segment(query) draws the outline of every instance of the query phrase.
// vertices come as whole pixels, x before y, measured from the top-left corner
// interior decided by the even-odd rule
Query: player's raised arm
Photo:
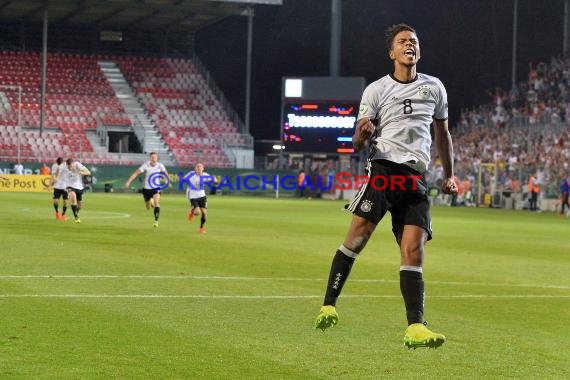
[[[457,193],[458,189],[453,179],[454,175],[453,162],[453,150],[452,139],[448,127],[448,120],[434,120],[435,141],[438,153],[443,167],[444,175],[442,186],[442,191],[446,194],[450,194]]]
[[[138,175],[142,173],[143,172],[139,169],[136,169],[131,175],[127,181],[124,186],[125,189],[127,189],[129,188],[131,183]]]

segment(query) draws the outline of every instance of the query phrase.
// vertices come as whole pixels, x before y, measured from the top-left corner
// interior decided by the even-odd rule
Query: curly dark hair
[[[408,25],[403,23],[399,23],[401,24],[396,24],[389,27],[385,30],[385,36],[387,45],[388,53],[392,48],[392,46],[395,36],[399,33],[403,31],[409,31],[417,35],[415,29]]]

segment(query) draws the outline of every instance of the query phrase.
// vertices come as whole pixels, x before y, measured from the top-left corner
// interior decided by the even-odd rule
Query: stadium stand
[[[40,116],[40,53],[2,51],[0,55],[0,144],[3,158],[13,160],[17,157],[18,91],[8,86],[22,86],[20,153],[21,161],[51,161],[55,154],[74,155],[86,163],[99,164],[132,164],[129,160],[116,161],[115,157],[100,145],[95,135],[98,126],[132,127],[133,118],[124,108],[98,63],[102,60],[109,62],[116,62],[144,109],[160,132],[163,142],[173,155],[179,165],[190,166],[201,160],[208,167],[227,168],[236,166],[230,147],[251,147],[233,123],[200,73],[190,60],[183,59],[86,55],[55,53],[48,54],[45,132],[39,136]]]
[[[162,134],[163,138],[171,149],[179,164],[184,166],[191,165],[200,159],[208,167],[233,167],[230,153],[223,147],[225,141],[234,146],[243,145],[242,137],[228,117],[201,75],[190,60],[165,58],[157,59],[127,57],[118,59],[121,69]]]
[[[46,133],[39,135],[40,120],[41,60],[39,53],[2,51],[0,55],[0,86],[0,101],[3,105],[0,109],[0,126],[4,126],[0,139],[3,149],[2,156],[15,157],[18,142],[14,141],[15,127],[18,123],[18,90],[6,86],[21,86],[21,124],[22,130],[20,151],[21,161],[51,161],[55,153],[63,153],[76,156],[80,154],[84,162],[110,161],[110,156],[101,153],[93,154],[94,150],[86,134],[87,131],[95,131],[98,121],[107,125],[129,126],[131,122],[97,64],[97,57],[84,55],[53,53],[48,54],[47,64],[45,125]]]
[[[570,117],[570,59],[552,58],[550,65],[542,62],[535,67],[530,67],[527,81],[520,83],[508,92],[498,88],[489,93],[492,101],[488,104],[463,111],[457,125],[452,131],[454,142],[457,176],[461,179],[468,179],[477,191],[477,174],[482,162],[496,164],[497,176],[482,181],[486,188],[483,192],[489,192],[491,187],[499,194],[507,192],[522,194],[526,192],[526,185],[531,174],[537,173],[541,183],[541,191],[544,198],[556,198],[559,184],[567,175],[570,169],[570,132],[568,121]],[[432,173],[432,182],[437,183],[438,169]]]

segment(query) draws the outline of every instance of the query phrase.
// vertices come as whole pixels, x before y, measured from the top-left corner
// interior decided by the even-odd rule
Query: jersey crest
[[[430,96],[430,87],[427,85],[420,85],[418,91],[418,95],[423,99],[428,99]]]

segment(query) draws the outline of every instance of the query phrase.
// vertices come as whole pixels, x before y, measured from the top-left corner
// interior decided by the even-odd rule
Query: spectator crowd
[[[558,196],[559,187],[570,171],[570,58],[552,58],[550,64],[542,62],[535,66],[529,65],[528,81],[516,85],[510,92],[499,88],[487,91],[491,98],[489,104],[462,111],[457,125],[451,127],[455,153],[455,169],[459,183],[470,183],[470,187],[478,185],[478,174],[482,164],[495,164],[494,170],[487,170],[491,165],[484,165],[482,180],[483,191],[526,193],[528,180],[533,174],[538,180],[542,197],[553,198]],[[434,160],[429,180],[436,183],[440,178],[440,171],[435,150],[432,155]]]

